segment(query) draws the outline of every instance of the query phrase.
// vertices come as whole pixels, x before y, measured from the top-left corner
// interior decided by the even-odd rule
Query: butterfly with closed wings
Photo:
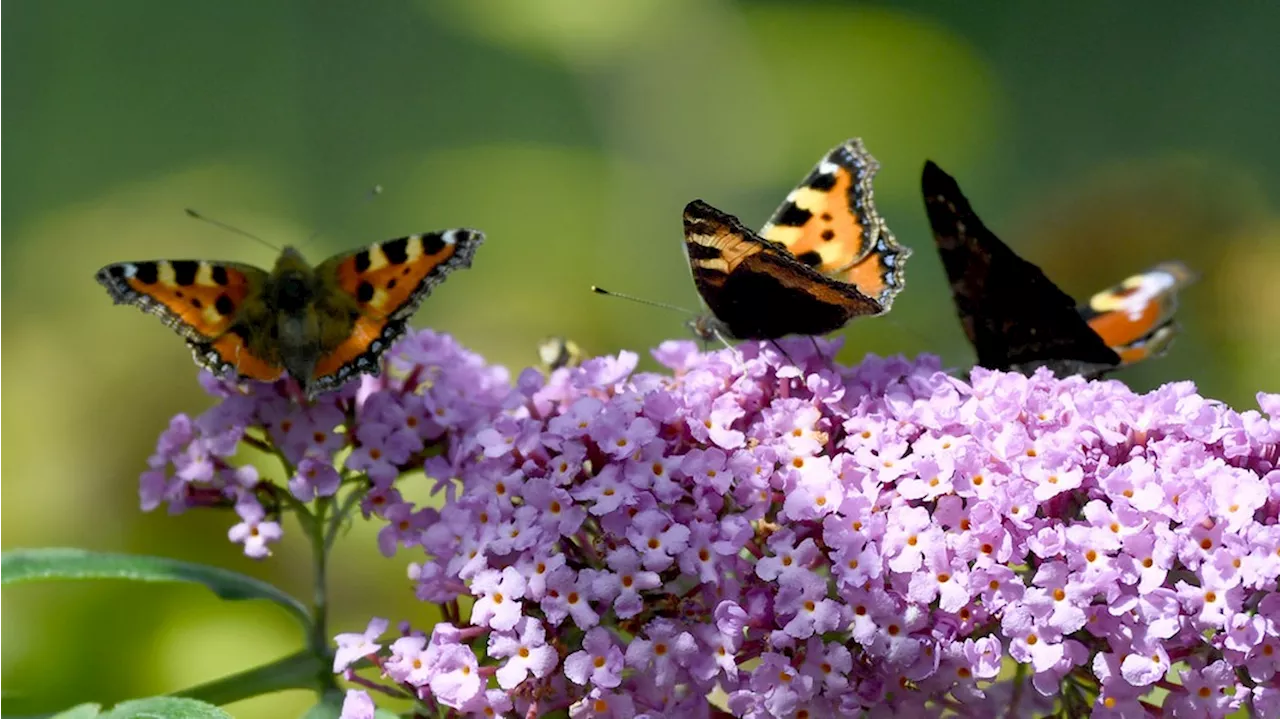
[[[710,312],[690,323],[700,337],[770,340],[789,335],[822,335],[838,330],[854,317],[886,313],[903,287],[905,263],[911,251],[898,243],[875,208],[871,181],[880,167],[856,137],[832,149],[788,196],[757,235],[735,218],[698,199],[688,204],[684,212],[685,248],[697,291]]]
[[[336,255],[313,267],[293,248],[285,247],[271,272],[246,264],[198,260],[164,260],[116,263],[100,269],[96,276],[117,304],[131,304],[156,315],[186,340],[198,365],[219,376],[269,382],[290,374],[308,398],[337,388],[358,374],[376,372],[380,355],[404,332],[407,322],[427,295],[452,271],[469,266],[485,235],[472,229],[454,229],[407,236]]]
[[[950,282],[953,299],[967,338],[975,348],[980,367],[1028,373],[1044,365],[1059,375],[1078,374],[1094,378],[1114,369],[1165,353],[1175,335],[1176,293],[1194,280],[1194,274],[1180,262],[1165,262],[1093,296],[1081,306],[1049,280],[1040,268],[1020,257],[981,222],[953,178],[932,162],[926,162],[922,175],[922,192],[935,241]]]

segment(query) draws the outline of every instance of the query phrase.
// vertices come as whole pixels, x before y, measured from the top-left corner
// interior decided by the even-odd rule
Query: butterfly
[[[547,374],[561,368],[580,366],[586,357],[585,353],[577,343],[564,337],[555,336],[540,340],[537,347],[541,367]]]
[[[271,272],[246,264],[197,260],[163,260],[110,264],[95,274],[117,304],[131,304],[153,314],[187,340],[197,364],[219,376],[272,382],[288,371],[309,398],[337,388],[356,375],[377,371],[379,357],[404,331],[408,320],[431,290],[456,269],[469,267],[484,234],[472,229],[453,229],[402,237],[333,256],[313,268],[296,249],[285,247]]]
[[[685,248],[697,291],[710,312],[690,323],[700,337],[770,340],[790,334],[819,335],[838,330],[854,317],[886,313],[903,287],[905,261],[912,251],[899,244],[875,209],[871,181],[880,166],[856,137],[831,150],[787,197],[757,235],[735,218],[697,199],[684,209]]]
[[[1195,280],[1194,274],[1180,262],[1165,262],[1092,296],[1081,306],[1046,277],[1041,269],[1016,254],[980,221],[954,179],[929,160],[922,173],[922,190],[935,241],[951,285],[953,297],[966,336],[975,348],[980,367],[1028,373],[1043,365],[1060,375],[1077,374],[1095,378],[1113,369],[1165,353],[1177,332],[1173,320],[1177,292]]]

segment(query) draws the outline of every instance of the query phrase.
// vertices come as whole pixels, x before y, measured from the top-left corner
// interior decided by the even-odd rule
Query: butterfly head
[[[719,341],[727,345],[726,337],[731,337],[728,326],[710,313],[704,313],[687,320],[686,327],[703,343],[704,349],[711,343]]]
[[[291,247],[286,247],[277,261],[270,277],[264,298],[270,307],[283,314],[295,314],[303,312],[314,301],[318,288],[314,271],[298,251]]]

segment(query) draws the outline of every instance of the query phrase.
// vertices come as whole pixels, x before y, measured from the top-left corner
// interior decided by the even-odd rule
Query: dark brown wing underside
[[[876,301],[859,293],[852,287],[830,279],[799,263],[764,252],[749,256],[729,274],[694,268],[694,277],[697,288],[711,310],[734,338],[763,340],[779,338],[790,334],[805,335],[824,335],[839,329],[854,317],[879,313],[883,309]]]
[[[980,366],[997,369],[1021,368],[1062,363],[1061,369],[1071,366],[1070,361],[1109,366],[1119,365],[1120,359],[1077,313],[1075,301],[1048,279],[1038,267],[1018,256],[981,222],[953,179],[932,162],[926,162],[922,178],[922,191],[937,247],[952,287],[953,298],[965,332],[975,348]]]

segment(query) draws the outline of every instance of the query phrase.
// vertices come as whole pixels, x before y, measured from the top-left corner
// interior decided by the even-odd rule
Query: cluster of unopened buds
[[[470,716],[677,717],[974,716],[1223,717],[1246,706],[1258,717],[1280,717],[1280,395],[1259,394],[1260,409],[1241,412],[1199,396],[1189,382],[1138,395],[1119,382],[973,370],[966,381],[944,373],[936,359],[867,358],[855,368],[834,364],[835,343],[805,339],[700,353],[692,342],[665,342],[652,353],[666,372],[637,373],[635,354],[596,358],[546,374],[529,368],[514,379],[441,334],[413,333],[388,354],[384,373],[302,404],[278,386],[243,391],[209,380],[221,402],[198,418],[177,417],[163,435],[141,487],[144,508],[231,504],[242,520],[230,532],[250,556],[263,557],[280,536],[279,513],[297,503],[329,501],[385,523],[377,542],[387,557],[406,549],[417,598],[440,606],[445,620],[423,632],[375,618],[364,632],[338,635],[334,670],[361,688],[348,691],[343,717],[373,717],[375,695],[412,697],[428,712]],[[244,442],[279,455],[290,475],[284,487],[231,460]],[[417,506],[401,497],[397,483],[422,472],[436,484],[437,507]]]

